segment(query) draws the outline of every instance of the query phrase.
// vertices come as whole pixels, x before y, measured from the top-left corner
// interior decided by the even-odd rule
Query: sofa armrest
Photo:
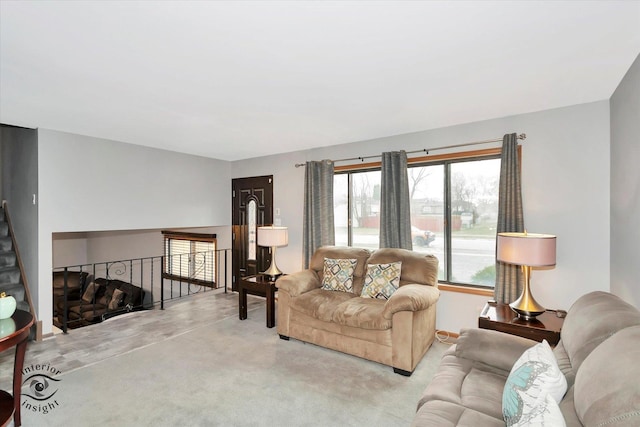
[[[386,303],[382,314],[384,318],[391,319],[394,313],[401,311],[418,311],[427,309],[438,301],[441,292],[436,288],[428,285],[409,284],[400,287],[395,291]]]
[[[314,270],[308,269],[309,270],[304,270],[288,275],[282,276],[277,280],[276,287],[280,290],[286,291],[291,297],[295,297],[312,290],[321,287],[321,283],[318,275]]]
[[[524,351],[538,343],[535,341],[509,334],[491,330],[481,329],[462,329],[456,343],[455,356],[483,363],[503,370],[509,372],[514,364]]]

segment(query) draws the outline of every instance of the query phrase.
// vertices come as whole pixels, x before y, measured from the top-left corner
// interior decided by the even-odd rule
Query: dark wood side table
[[[24,363],[27,341],[30,329],[34,322],[34,316],[28,312],[21,310],[16,310],[11,318],[15,324],[15,331],[0,336],[0,352],[16,346],[13,379],[13,396],[6,391],[0,390],[0,425],[4,426],[8,424],[12,416],[16,427],[21,425],[20,407],[21,401],[22,372]],[[5,322],[10,319],[2,319],[0,321]]]
[[[261,296],[266,298],[266,326],[272,329],[275,325],[275,292],[277,289],[274,280],[271,280],[269,276],[259,274],[240,278],[238,285],[239,299],[239,319],[244,321],[247,317],[247,294]]]
[[[515,312],[506,304],[498,303],[494,301],[489,301],[484,307],[479,317],[478,324],[479,328],[500,331],[506,333],[523,337],[541,342],[546,339],[551,346],[555,346],[560,339],[560,332],[564,321],[564,317],[559,317],[556,311],[548,310],[537,316],[535,320],[527,321],[519,318]]]

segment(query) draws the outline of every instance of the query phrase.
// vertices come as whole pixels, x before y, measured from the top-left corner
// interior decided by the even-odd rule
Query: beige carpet
[[[57,404],[45,413],[41,409],[29,411],[23,407],[23,426],[356,426],[406,426],[410,424],[420,395],[433,375],[446,345],[436,342],[409,378],[394,374],[392,368],[295,340],[285,341],[279,339],[275,329],[265,328],[264,304],[258,297],[251,300],[248,320],[238,321],[236,310],[228,310],[232,296],[206,299],[208,309],[225,312],[224,318],[195,326],[186,332],[174,334],[164,339],[58,375],[57,392],[53,398]],[[115,319],[102,325],[91,326],[99,337],[102,327],[117,328],[120,321],[124,327],[131,319]],[[177,305],[154,315],[175,316],[178,324],[185,316]]]

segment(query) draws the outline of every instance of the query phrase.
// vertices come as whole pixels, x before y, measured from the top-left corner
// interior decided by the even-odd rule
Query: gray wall
[[[636,59],[616,90],[610,100],[611,116],[611,291],[640,308],[640,153],[640,55]]]
[[[610,128],[609,100],[408,134],[317,149],[234,162],[231,177],[251,176],[269,174],[274,174],[274,207],[280,208],[282,224],[289,227],[289,246],[278,249],[278,265],[288,273],[302,268],[302,223],[304,167],[295,168],[293,164],[327,158],[336,159],[379,154],[384,151],[403,149],[412,150],[497,138],[512,132],[528,134],[522,150],[523,198],[525,221],[528,231],[557,234],[557,266],[549,270],[534,270],[532,277],[532,292],[540,303],[549,308],[567,309],[581,295],[594,290],[609,291],[609,146]],[[438,304],[437,328],[454,332],[462,328],[477,326],[477,317],[488,297],[444,291]]]
[[[51,331],[51,273],[53,265],[53,233],[142,230],[189,227],[229,226],[231,217],[229,162],[61,132],[43,129],[38,129],[38,152],[40,161],[38,167],[41,198],[39,205],[39,271],[41,279],[39,286],[41,297],[38,306],[39,315],[43,322],[43,330],[45,334]],[[86,244],[89,259],[95,246],[88,240]],[[77,244],[66,248],[77,249]],[[150,250],[157,254],[158,248]]]
[[[2,126],[1,130],[3,198],[7,201],[16,240],[25,271],[25,273],[34,305],[37,309],[39,303],[38,236],[38,209],[37,205],[38,185],[38,135],[36,130],[12,127]],[[36,195],[36,204],[33,203],[33,195]]]

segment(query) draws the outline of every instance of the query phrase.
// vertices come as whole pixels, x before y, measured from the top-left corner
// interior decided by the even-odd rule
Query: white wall
[[[293,164],[327,158],[336,159],[379,154],[384,151],[404,149],[408,151],[501,137],[506,133],[516,132],[528,134],[522,150],[523,198],[526,228],[531,232],[552,233],[558,235],[557,268],[546,271],[534,270],[532,278],[532,291],[538,301],[546,307],[567,309],[581,295],[594,290],[609,291],[609,101],[592,103],[408,134],[323,148],[239,161],[232,164],[232,178],[274,174],[274,206],[281,209],[282,225],[289,226],[289,246],[278,249],[278,265],[285,271],[295,271],[302,268],[302,236],[304,168],[295,168]],[[439,305],[437,328],[454,332],[461,328],[477,326],[477,317],[486,297],[449,292],[443,292]]]
[[[38,312],[45,334],[51,331],[51,305],[52,233],[62,232],[159,229],[177,227],[199,227],[230,224],[230,192],[229,163],[222,161],[44,129],[38,130],[38,166],[40,198],[38,222],[39,230],[39,293]],[[92,251],[88,244],[87,250],[90,255]]]
[[[52,245],[53,265],[54,268],[80,265],[87,264],[87,233],[54,233]]]
[[[640,79],[640,55],[636,59],[611,98],[611,291],[637,307],[640,307],[640,219]]]

